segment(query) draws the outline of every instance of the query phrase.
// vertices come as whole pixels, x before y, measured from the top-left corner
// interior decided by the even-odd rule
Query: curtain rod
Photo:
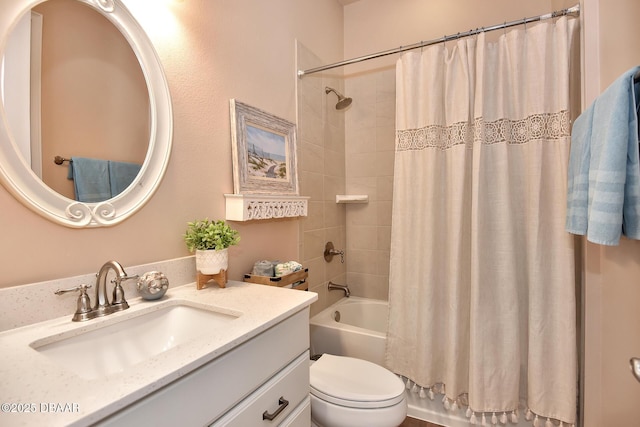
[[[533,17],[503,23],[487,27],[476,28],[463,33],[459,33],[427,41],[423,41],[409,45],[404,46],[359,57],[305,70],[298,70],[297,74],[300,79],[306,75],[315,73],[339,67],[369,60],[389,55],[419,48],[449,41],[478,34],[482,32],[492,31],[544,20],[574,14],[579,14],[580,9],[579,4],[575,6],[550,13]]]

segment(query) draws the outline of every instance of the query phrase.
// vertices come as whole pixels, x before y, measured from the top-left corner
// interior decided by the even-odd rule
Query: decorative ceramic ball
[[[139,292],[142,298],[146,300],[156,300],[161,298],[166,292],[169,286],[169,282],[166,276],[161,272],[155,271],[151,271],[144,274],[138,279],[137,286]]]

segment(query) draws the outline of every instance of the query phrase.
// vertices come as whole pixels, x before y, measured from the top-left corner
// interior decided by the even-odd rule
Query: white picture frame
[[[230,104],[233,168],[234,194],[245,194],[294,195],[299,195],[297,171],[296,148],[296,127],[293,123],[241,102],[235,99],[231,99]]]

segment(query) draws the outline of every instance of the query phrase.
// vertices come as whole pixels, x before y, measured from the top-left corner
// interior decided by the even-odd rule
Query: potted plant
[[[189,223],[184,238],[186,244],[189,251],[196,254],[196,268],[200,273],[208,275],[218,274],[222,270],[227,270],[228,266],[228,248],[239,243],[240,239],[238,231],[233,229],[223,220],[209,220],[208,218],[203,220],[197,220]]]

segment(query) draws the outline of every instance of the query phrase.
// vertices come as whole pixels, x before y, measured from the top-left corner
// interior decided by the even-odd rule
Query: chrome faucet
[[[330,281],[328,283],[328,289],[329,291],[334,290],[340,290],[344,291],[345,295],[345,297],[350,297],[350,291],[348,287],[348,285],[342,285],[336,284]]]
[[[115,261],[108,261],[102,266],[97,274],[96,285],[96,298],[92,311],[96,311],[96,317],[102,316],[127,309],[129,306],[125,299],[124,291],[121,285],[122,281],[130,279],[136,279],[139,275],[128,276],[119,262]],[[115,284],[113,291],[113,295],[111,303],[109,303],[106,280],[109,269],[113,269],[116,274],[116,278],[111,282]],[[103,298],[101,303],[100,296],[100,290],[101,286],[103,291]]]
[[[96,289],[94,305],[92,306],[87,291],[91,286],[85,284],[69,289],[55,291],[56,296],[71,292],[81,291],[77,303],[77,308],[72,320],[75,321],[84,321],[103,316],[129,308],[121,283],[125,280],[138,278],[138,275],[128,276],[121,264],[116,261],[107,261],[100,269],[96,276]],[[111,282],[115,284],[113,291],[112,300],[113,301],[109,302],[106,282],[109,269],[113,269],[116,274],[116,278]],[[103,295],[101,301],[100,294],[101,287]]]

